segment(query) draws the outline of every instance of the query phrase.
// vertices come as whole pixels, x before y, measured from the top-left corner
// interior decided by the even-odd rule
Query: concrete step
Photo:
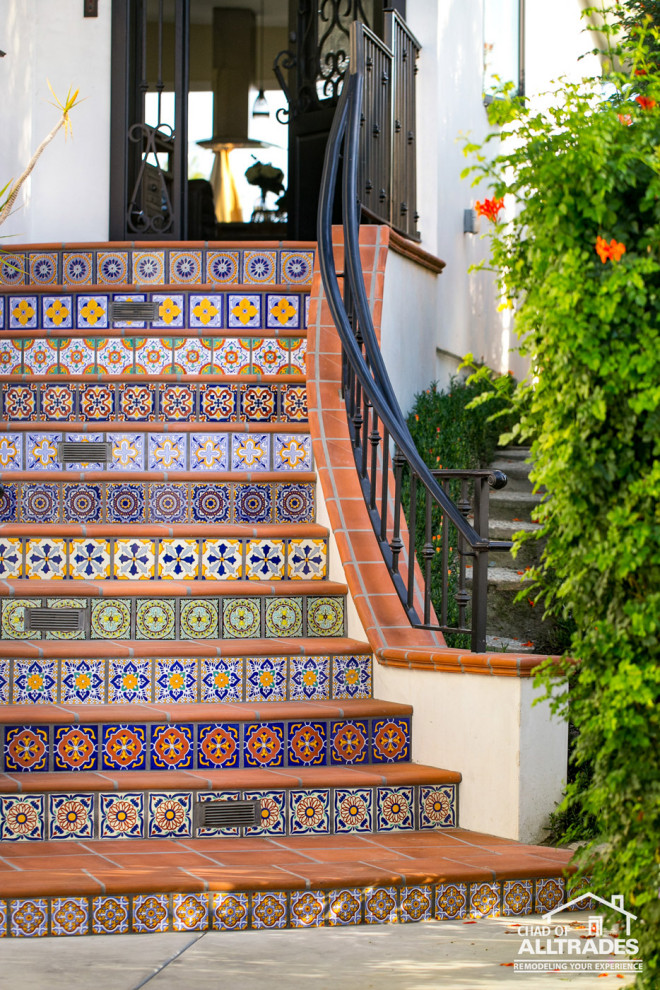
[[[530,521],[531,514],[542,502],[545,496],[538,494],[534,494],[528,490],[511,490],[507,488],[490,493],[490,506],[491,514],[499,519],[503,519],[515,521]]]
[[[571,852],[538,847],[455,828],[362,835],[355,829],[342,836],[305,835],[287,838],[252,836],[241,839],[174,839],[166,843],[143,840],[7,843],[3,854],[11,868],[0,873],[0,896],[9,937],[140,932],[270,929],[420,921],[429,918],[474,919],[500,913],[511,916],[548,912],[573,897],[577,891],[564,878]]]

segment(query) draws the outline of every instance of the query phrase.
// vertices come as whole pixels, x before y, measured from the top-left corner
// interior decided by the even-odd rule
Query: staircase
[[[553,908],[564,896],[566,855],[458,829],[459,773],[411,763],[412,708],[373,697],[371,645],[347,636],[347,587],[330,577],[329,531],[315,521],[318,498],[306,404],[306,321],[315,250],[311,244],[187,246],[119,245],[26,247],[0,267],[2,399],[0,534],[0,715],[3,759],[0,800],[0,935],[25,936],[298,927],[526,913]]]

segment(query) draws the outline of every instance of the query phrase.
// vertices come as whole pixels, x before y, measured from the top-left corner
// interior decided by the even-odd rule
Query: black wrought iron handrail
[[[460,505],[455,504],[447,490],[449,479],[440,484],[433,473],[419,455],[399,405],[378,344],[365,289],[359,249],[360,203],[357,190],[361,127],[370,123],[364,120],[362,104],[366,44],[383,44],[359,21],[351,26],[351,49],[349,75],[344,84],[327,145],[318,210],[319,261],[324,288],[343,349],[343,388],[356,462],[368,511],[395,587],[413,626],[451,632],[470,632],[473,652],[484,652],[486,640],[486,606],[488,551],[510,550],[511,542],[488,539],[488,481],[491,476],[497,488],[506,483],[505,476],[495,479],[491,472],[449,472],[452,478],[460,478],[463,486]],[[343,141],[343,166],[344,294],[340,290],[332,246],[332,212]],[[438,549],[432,532],[435,507],[442,515],[443,591],[439,622],[431,622],[431,562]],[[416,576],[415,572],[417,507],[423,498],[425,519],[423,553],[423,618],[415,607]],[[404,547],[402,536],[402,497],[404,470],[408,472],[410,488],[407,577],[401,575],[399,559]],[[460,565],[455,596],[458,608],[458,623],[447,625],[449,553],[458,553]],[[394,443],[392,463],[394,474],[393,505],[389,498],[390,441]],[[471,595],[466,586],[465,557],[473,557]],[[456,551],[449,543],[449,527],[457,531]],[[463,497],[470,480],[474,486],[474,500]],[[471,602],[471,624],[466,624],[466,613]],[[472,511],[474,526],[467,519]]]

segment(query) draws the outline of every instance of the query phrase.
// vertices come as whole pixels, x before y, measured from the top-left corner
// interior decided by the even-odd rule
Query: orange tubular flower
[[[478,216],[485,216],[493,222],[497,222],[499,213],[504,207],[504,199],[491,198],[493,199],[485,199],[482,203],[477,201],[475,205],[476,211]]]
[[[641,96],[637,96],[635,99],[642,109],[646,110],[650,110],[654,108],[656,104],[655,100],[649,97]]]
[[[597,236],[595,248],[602,263],[606,263],[608,259],[617,262],[618,262],[626,251],[626,248],[624,244],[613,239],[608,243],[603,237]]]
[[[632,123],[632,118],[630,114],[624,114],[618,113],[618,118],[621,123],[626,126],[630,126]]]

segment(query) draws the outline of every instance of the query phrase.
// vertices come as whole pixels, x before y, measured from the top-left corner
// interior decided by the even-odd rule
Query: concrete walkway
[[[475,923],[429,922],[415,924],[256,932],[107,936],[5,940],[0,946],[0,965],[3,986],[20,986],[22,990],[171,990],[214,990],[219,987],[240,990],[367,990],[425,990],[432,988],[467,990],[506,986],[523,990],[546,990],[554,985],[589,990],[632,986],[633,976],[560,973],[520,974],[504,963],[513,963],[522,940],[507,919],[484,919]],[[563,923],[586,923],[587,912],[562,916]],[[525,924],[543,924],[537,915],[523,918]]]

